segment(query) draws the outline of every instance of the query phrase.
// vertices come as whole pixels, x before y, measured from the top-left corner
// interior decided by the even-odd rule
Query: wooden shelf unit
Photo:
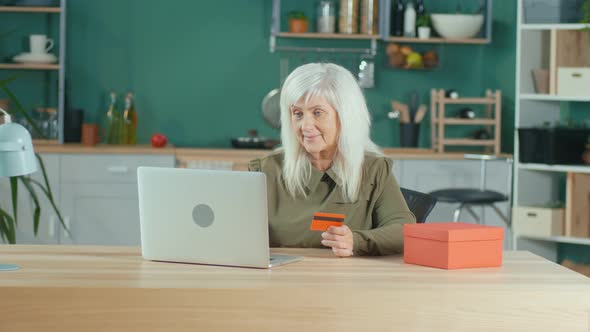
[[[0,69],[26,70],[59,70],[60,68],[59,64],[37,64],[25,63],[27,64],[19,63],[0,63]]]
[[[0,6],[0,12],[26,13],[60,13],[62,8],[58,7],[46,7],[26,6]]]
[[[540,24],[526,24],[524,18],[525,0],[517,0],[516,76],[514,129],[536,127],[545,122],[559,122],[562,114],[562,102],[579,102],[590,103],[590,94],[569,96],[558,90],[557,68],[562,67],[590,67],[590,33],[584,29],[590,26],[585,24],[558,23]],[[513,250],[527,250],[555,261],[558,256],[558,243],[570,243],[590,246],[590,221],[588,217],[590,172],[590,165],[576,164],[560,164],[522,163],[519,135],[515,131],[514,140],[514,157],[515,167],[513,187],[513,212],[517,207],[532,206],[543,206],[549,203],[563,200],[565,190],[564,227],[561,236],[532,236],[518,232],[519,226],[527,220],[521,220],[517,214],[513,214]],[[548,69],[548,91],[538,91],[531,71],[537,69]],[[588,120],[588,114],[583,117]]]
[[[486,90],[486,96],[482,98],[461,98],[453,99],[445,97],[445,90],[441,90],[431,89],[431,136],[432,146],[435,151],[441,153],[445,152],[445,146],[481,146],[486,147],[487,152],[491,152],[497,155],[500,154],[501,98],[501,91],[496,91]],[[445,138],[445,125],[476,125],[480,126],[485,125],[490,134],[493,126],[493,139],[486,140],[467,138]],[[445,105],[458,105],[485,105],[486,118],[465,119],[446,117],[445,110]]]

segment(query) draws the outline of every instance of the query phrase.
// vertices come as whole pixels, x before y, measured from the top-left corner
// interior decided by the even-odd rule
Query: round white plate
[[[13,58],[13,61],[21,63],[54,63],[57,61],[57,57],[54,55],[50,53],[43,54],[21,53]]]

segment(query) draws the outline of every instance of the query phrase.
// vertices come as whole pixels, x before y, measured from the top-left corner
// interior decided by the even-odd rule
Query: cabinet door
[[[28,191],[19,180],[18,189],[18,225],[16,231],[16,244],[54,244],[58,242],[57,234],[56,233],[58,220],[52,206],[44,193],[38,187],[33,186],[39,200],[41,212],[37,237],[34,233],[34,222],[33,218],[34,210],[34,204]],[[59,205],[60,195],[59,170],[60,156],[56,154],[45,154],[40,156],[44,163],[48,178],[52,191],[55,203]],[[0,182],[0,205],[6,211],[12,215],[12,208],[10,184],[8,178],[2,178]],[[38,171],[32,174],[31,178],[45,185],[40,166],[38,164]]]
[[[61,178],[61,204],[64,211],[64,219],[69,232],[62,228],[59,233],[60,243],[67,244],[94,245],[140,245],[139,216],[137,185],[137,167],[142,166],[174,167],[175,160],[173,155],[68,155],[62,157]]]
[[[62,188],[62,196],[61,200],[66,225],[69,229],[69,233],[62,229],[60,233],[60,243],[65,244],[90,245],[140,245],[139,211],[138,202],[137,186],[128,184],[64,184]]]

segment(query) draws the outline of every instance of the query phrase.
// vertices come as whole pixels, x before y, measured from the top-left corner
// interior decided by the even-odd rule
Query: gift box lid
[[[477,241],[486,240],[502,240],[504,236],[504,229],[501,227],[454,222],[444,222],[440,223],[431,223],[409,224],[404,224],[403,232],[404,236],[448,242]]]

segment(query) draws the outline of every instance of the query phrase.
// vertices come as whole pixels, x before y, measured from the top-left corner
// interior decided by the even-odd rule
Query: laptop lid
[[[138,187],[142,254],[145,259],[151,260],[265,268],[269,267],[269,260],[266,179],[263,173],[247,172],[149,167],[138,167]]]

